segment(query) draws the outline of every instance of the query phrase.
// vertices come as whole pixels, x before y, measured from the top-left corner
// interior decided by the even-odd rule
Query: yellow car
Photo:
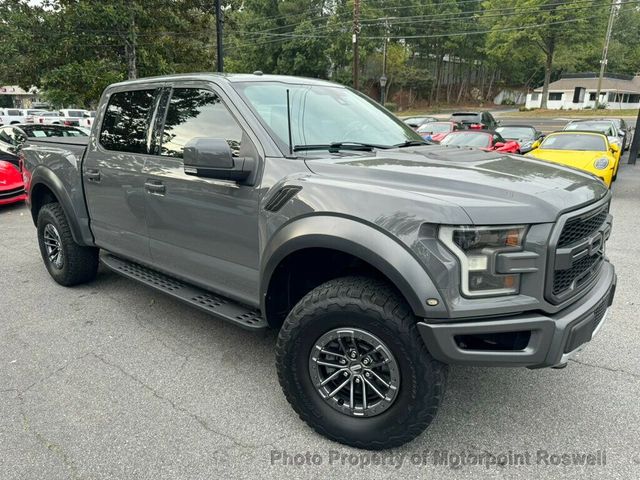
[[[584,170],[598,177],[609,187],[616,178],[619,166],[619,145],[610,143],[606,135],[594,132],[561,131],[550,134],[543,139],[535,142],[532,146],[533,148],[526,156],[540,159]]]

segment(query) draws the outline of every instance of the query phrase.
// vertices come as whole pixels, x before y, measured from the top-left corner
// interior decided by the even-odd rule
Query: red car
[[[26,200],[25,190],[22,176],[18,169],[11,163],[4,161],[0,161],[0,205],[9,204]]]
[[[454,131],[462,130],[465,128],[461,123],[448,121],[441,121],[437,122],[430,122],[423,125],[418,128],[417,131],[424,139],[434,143],[438,143],[448,134]]]
[[[500,134],[491,131],[469,130],[463,131],[456,131],[448,134],[440,143],[443,145],[454,145],[478,148],[487,151],[494,151],[504,153],[520,153],[520,146],[518,142],[505,140]]]

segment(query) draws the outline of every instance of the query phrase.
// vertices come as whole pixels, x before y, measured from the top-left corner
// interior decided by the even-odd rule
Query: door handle
[[[95,169],[88,169],[85,173],[85,175],[88,181],[99,183],[101,179],[101,175],[99,170]]]
[[[162,182],[158,181],[148,180],[145,184],[145,190],[150,193],[152,194],[159,195],[164,195],[166,191],[166,187],[165,186]]]

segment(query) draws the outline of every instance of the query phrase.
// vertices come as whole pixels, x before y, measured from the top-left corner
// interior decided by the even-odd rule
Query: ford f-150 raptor
[[[321,434],[354,447],[377,449],[397,446],[418,436],[432,420],[442,400],[448,364],[541,368],[561,366],[600,330],[614,295],[616,275],[604,252],[611,229],[610,192],[602,182],[586,173],[538,160],[455,146],[429,145],[404,123],[360,93],[326,81],[256,74],[190,74],[136,80],[110,85],[103,94],[89,138],[29,139],[21,152],[22,171],[43,260],[52,278],[66,287],[93,280],[100,262],[121,274],[162,291],[208,313],[248,329],[278,329],[276,353],[279,379],[286,397],[300,417]]]

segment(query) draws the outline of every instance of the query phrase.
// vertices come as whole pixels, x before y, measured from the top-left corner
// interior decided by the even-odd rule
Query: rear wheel
[[[65,286],[70,286],[90,281],[94,279],[97,273],[99,252],[97,248],[80,246],[73,239],[70,227],[62,207],[57,202],[44,205],[38,214],[37,225],[38,238],[41,255],[47,269],[56,282]]]
[[[417,331],[416,319],[402,298],[385,283],[362,277],[346,277],[327,282],[313,290],[300,301],[288,316],[280,332],[277,345],[277,364],[280,383],[289,402],[302,419],[318,432],[333,440],[359,448],[380,449],[399,446],[418,436],[433,420],[443,396],[447,367],[431,357]]]

